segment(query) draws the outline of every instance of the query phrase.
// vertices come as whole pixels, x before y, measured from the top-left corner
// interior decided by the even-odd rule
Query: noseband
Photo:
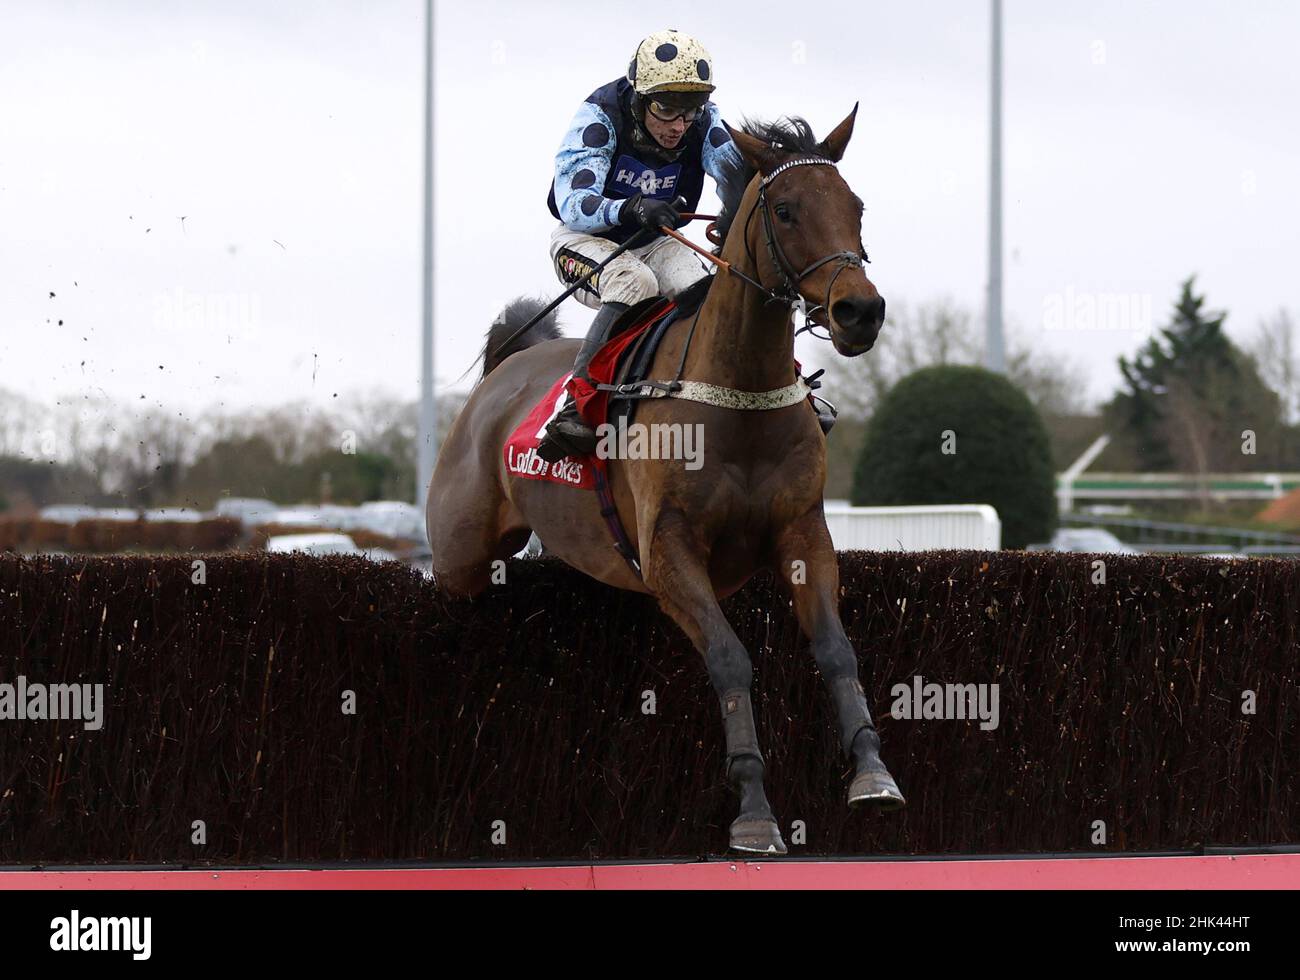
[[[757,200],[746,221],[746,247],[752,267],[757,271],[757,264],[749,244],[749,225],[755,213],[761,211],[765,244],[773,263],[782,278],[780,286],[777,290],[770,289],[743,275],[745,280],[769,295],[772,300],[784,302],[803,313],[806,319],[817,310],[824,310],[829,318],[830,296],[836,279],[847,267],[862,268],[864,262],[870,262],[864,248],[857,253],[848,250],[831,253],[815,261],[797,274],[777,239],[767,189],[778,176],[795,167],[809,165],[835,166],[833,161],[819,157],[805,157],[788,161],[777,167],[760,182]],[[837,264],[826,291],[825,303],[810,309],[799,290],[800,283],[813,272],[832,261]]]

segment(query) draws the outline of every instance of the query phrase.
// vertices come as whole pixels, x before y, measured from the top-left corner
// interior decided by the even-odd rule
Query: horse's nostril
[[[878,326],[883,320],[885,312],[885,302],[882,297],[877,296],[870,299],[864,299],[856,297],[843,299],[833,304],[831,314],[842,329],[852,329],[858,327]]]
[[[845,329],[850,329],[858,325],[864,318],[866,302],[855,298],[839,300],[832,305],[832,315],[837,323]]]

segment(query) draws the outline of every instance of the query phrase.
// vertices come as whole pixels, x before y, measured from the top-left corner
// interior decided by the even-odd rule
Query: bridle
[[[821,309],[829,317],[830,296],[837,278],[847,268],[862,268],[863,264],[870,261],[864,248],[860,247],[857,253],[845,250],[829,254],[815,261],[797,274],[777,239],[768,196],[768,188],[778,176],[795,167],[811,165],[835,166],[834,161],[821,157],[802,157],[785,162],[763,178],[759,186],[758,197],[745,222],[745,243],[751,266],[757,271],[757,262],[749,243],[749,228],[755,213],[762,213],[765,245],[774,265],[781,276],[780,287],[771,289],[733,268],[732,270],[746,282],[768,295],[771,301],[783,302],[802,313],[807,321],[811,322],[812,314]],[[824,303],[810,308],[799,290],[799,285],[808,275],[831,262],[838,263],[828,285]],[[800,332],[813,329],[808,324]]]

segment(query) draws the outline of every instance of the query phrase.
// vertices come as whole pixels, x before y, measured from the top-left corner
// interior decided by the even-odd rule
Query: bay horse
[[[609,459],[609,488],[640,567],[616,553],[595,494],[552,482],[519,478],[507,470],[502,449],[513,431],[572,365],[578,341],[561,339],[552,319],[543,321],[501,351],[495,345],[525,322],[529,304],[516,300],[494,324],[485,347],[484,373],[445,439],[428,492],[426,515],[435,580],[452,594],[475,595],[488,585],[493,561],[517,553],[534,531],[550,553],[610,587],[652,594],[700,652],[722,711],[726,748],[725,778],[740,797],[739,815],[729,828],[730,847],[744,852],[787,853],[764,789],[764,765],[751,706],[751,659],[718,605],[761,569],[772,569],[789,594],[837,715],[841,745],[855,766],[847,803],[897,809],[905,799],[880,757],[880,742],[858,676],[858,661],[838,615],[838,562],[824,518],[825,437],[806,397],[777,408],[754,409],[667,397],[640,402],[637,423],[699,425],[707,435],[701,467],[663,459]],[[683,378],[743,393],[773,393],[797,383],[792,307],[802,306],[826,330],[839,354],[855,357],[871,349],[884,322],[885,302],[864,272],[861,228],[863,206],[835,167],[850,140],[857,106],[821,143],[801,118],[727,128],[745,161],[719,184],[721,257],[732,269],[713,276],[691,332],[669,329],[655,357],[650,378]]]

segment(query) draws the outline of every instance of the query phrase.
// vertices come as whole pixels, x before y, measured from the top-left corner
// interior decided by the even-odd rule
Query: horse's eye
[[[776,215],[782,222],[789,223],[791,220],[791,216],[787,205],[783,203],[777,203],[774,209]]]

